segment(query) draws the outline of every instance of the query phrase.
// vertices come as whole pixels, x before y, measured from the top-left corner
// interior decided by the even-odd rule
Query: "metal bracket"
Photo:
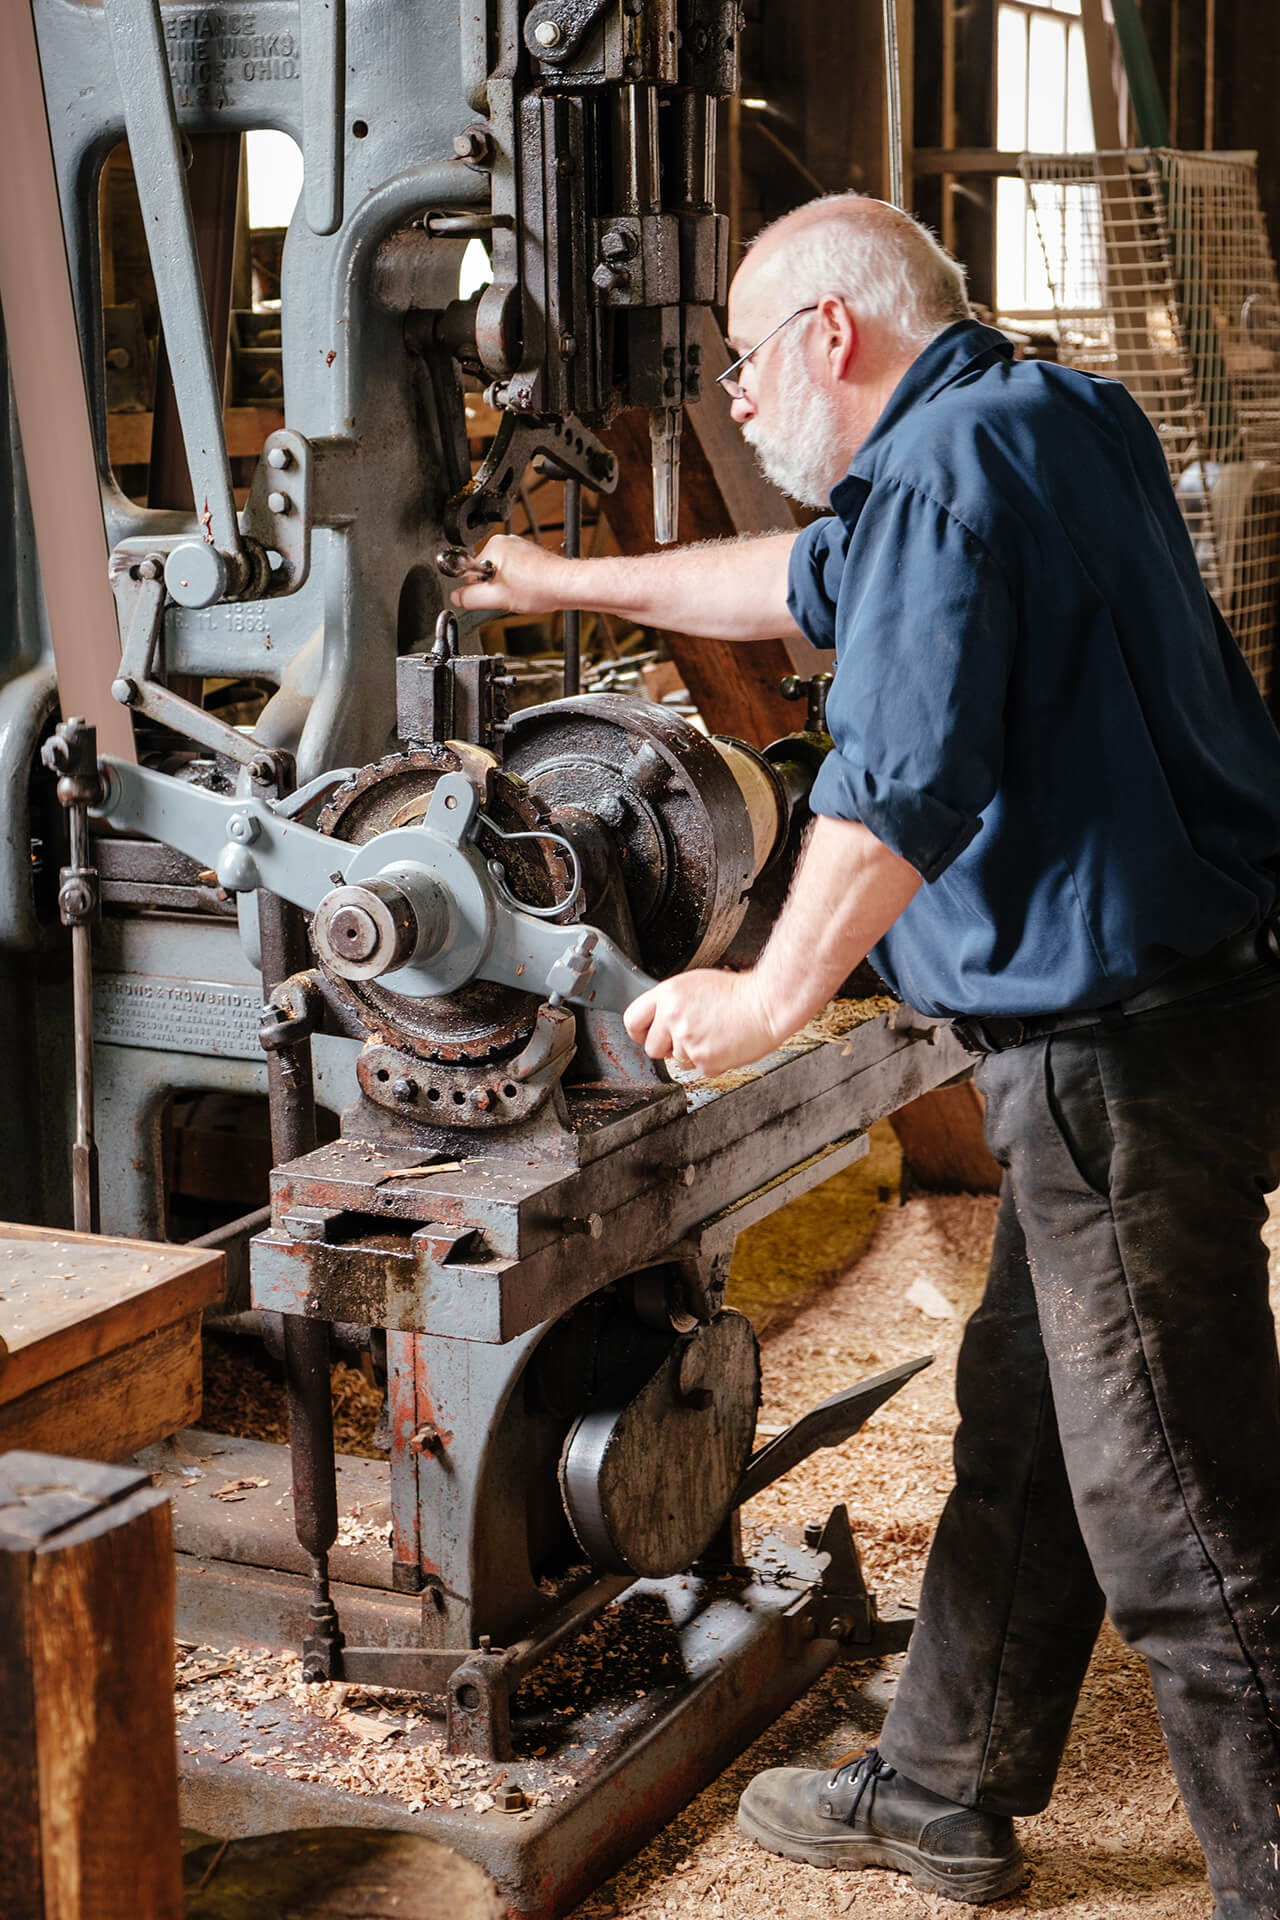
[[[539,0],[526,17],[522,33],[526,47],[536,59],[548,65],[558,66],[571,56],[586,33],[608,9],[613,0]]]
[[[531,419],[508,410],[499,427],[489,454],[471,482],[448,502],[443,519],[450,540],[460,546],[472,546],[494,525],[506,519],[530,461],[541,453],[569,474],[599,492],[612,493],[618,484],[617,458],[576,417]]]

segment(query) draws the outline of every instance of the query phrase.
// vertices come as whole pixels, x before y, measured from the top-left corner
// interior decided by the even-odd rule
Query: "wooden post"
[[[16,1451],[0,1457],[0,1876],[6,1920],[181,1920],[183,1906],[173,1685],[174,1567],[167,1500],[139,1470]]]

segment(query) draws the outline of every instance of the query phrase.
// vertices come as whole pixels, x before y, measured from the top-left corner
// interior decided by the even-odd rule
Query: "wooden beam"
[[[0,1870],[6,1920],[183,1920],[173,1685],[174,1568],[168,1502],[143,1472],[17,1451],[0,1459],[0,1619]]]
[[[0,170],[0,295],[10,373],[23,442],[23,455],[63,714],[80,714],[98,726],[98,750],[132,762],[136,758],[130,714],[111,698],[110,685],[119,671],[120,635],[107,569],[107,541],[86,383],[31,6],[24,1],[7,10],[5,55],[0,60],[0,116],[14,149]]]

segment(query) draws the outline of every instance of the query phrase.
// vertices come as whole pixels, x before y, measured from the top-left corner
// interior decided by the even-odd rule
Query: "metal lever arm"
[[[214,574],[203,599],[189,604],[208,604],[229,589],[234,596],[250,570],[241,539],[223,425],[221,372],[214,366],[206,304],[158,0],[105,0],[105,10],[135,177],[197,511],[208,537],[192,549]]]
[[[159,840],[211,868],[227,893],[264,889],[316,915],[331,928],[344,926],[372,940],[382,922],[401,932],[411,924],[411,943],[369,966],[365,977],[384,976],[396,990],[410,995],[439,996],[478,977],[601,1011],[620,1012],[654,983],[607,936],[593,928],[552,923],[507,904],[474,840],[480,797],[464,774],[446,774],[436,785],[423,823],[391,830],[359,846],[343,842],[290,819],[257,796],[225,797],[154,771],[107,758],[99,762],[105,793],[94,814],[117,827]]]
[[[906,1384],[909,1379],[932,1363],[932,1356],[925,1356],[883,1372],[823,1401],[752,1456],[734,1497],[735,1508],[756,1495],[817,1450],[837,1445],[857,1433],[874,1412]]]

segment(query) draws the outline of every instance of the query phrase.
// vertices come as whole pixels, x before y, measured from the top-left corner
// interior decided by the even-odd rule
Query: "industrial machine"
[[[94,725],[57,723],[16,439],[6,446],[18,538],[7,556],[18,614],[0,696],[0,771],[6,810],[0,1014],[15,1070],[0,1121],[5,1213],[67,1217],[69,1165],[77,1224],[164,1237],[167,1111],[184,1091],[270,1095],[271,1206],[213,1236],[247,1258],[245,1292],[282,1354],[290,1400],[293,1512],[220,1509],[221,1533],[178,1519],[183,1630],[199,1638],[300,1646],[306,1672],[418,1695],[447,1749],[520,1769],[511,1811],[349,1801],[253,1752],[187,1768],[188,1818],[220,1834],[355,1818],[422,1827],[485,1863],[516,1913],[550,1916],[580,1898],[840,1653],[902,1643],[878,1623],[843,1509],[746,1566],[736,1516],[743,1502],[813,1450],[848,1436],[914,1369],[855,1385],[754,1451],[760,1361],[750,1324],[724,1305],[729,1258],[740,1230],[860,1156],[868,1124],[966,1067],[950,1033],[900,1009],[791,1046],[726,1085],[681,1086],[630,1042],[620,1015],[651,980],[693,965],[748,962],[767,930],[796,854],[825,737],[819,682],[803,729],[765,747],[712,737],[652,701],[579,692],[570,626],[563,700],[512,711],[509,663],[447,610],[449,573],[510,507],[535,456],[564,481],[570,548],[582,485],[608,494],[618,469],[597,435],[620,406],[650,410],[656,537],[674,537],[682,407],[699,396],[706,313],[725,293],[724,225],[712,206],[715,101],[734,86],[739,10],[724,0],[499,0],[462,9],[358,0],[279,0],[205,12],[160,0],[33,3],[120,630],[104,678],[135,727],[100,757]],[[237,502],[192,201],[204,142],[267,124],[294,134],[306,174],[282,263],[283,409]],[[137,504],[116,484],[106,438],[107,337],[96,274],[98,173],[120,138],[129,139],[189,483],[189,500]],[[332,1330],[369,1353],[387,1391],[389,1551],[333,1577],[339,1506],[328,1381]],[[522,1688],[551,1661],[573,1668],[575,1636],[630,1609],[662,1620],[663,1668],[619,1660],[607,1695],[581,1681],[554,1743]],[[501,424],[482,467],[470,470],[462,378],[484,379]],[[234,725],[206,700],[212,681],[268,681],[273,693],[251,723]],[[460,300],[458,258],[476,235],[490,247],[492,283]],[[47,583],[59,546],[38,503],[34,518]],[[57,911],[71,931],[72,967],[52,959]],[[40,754],[72,823],[68,851]]]

